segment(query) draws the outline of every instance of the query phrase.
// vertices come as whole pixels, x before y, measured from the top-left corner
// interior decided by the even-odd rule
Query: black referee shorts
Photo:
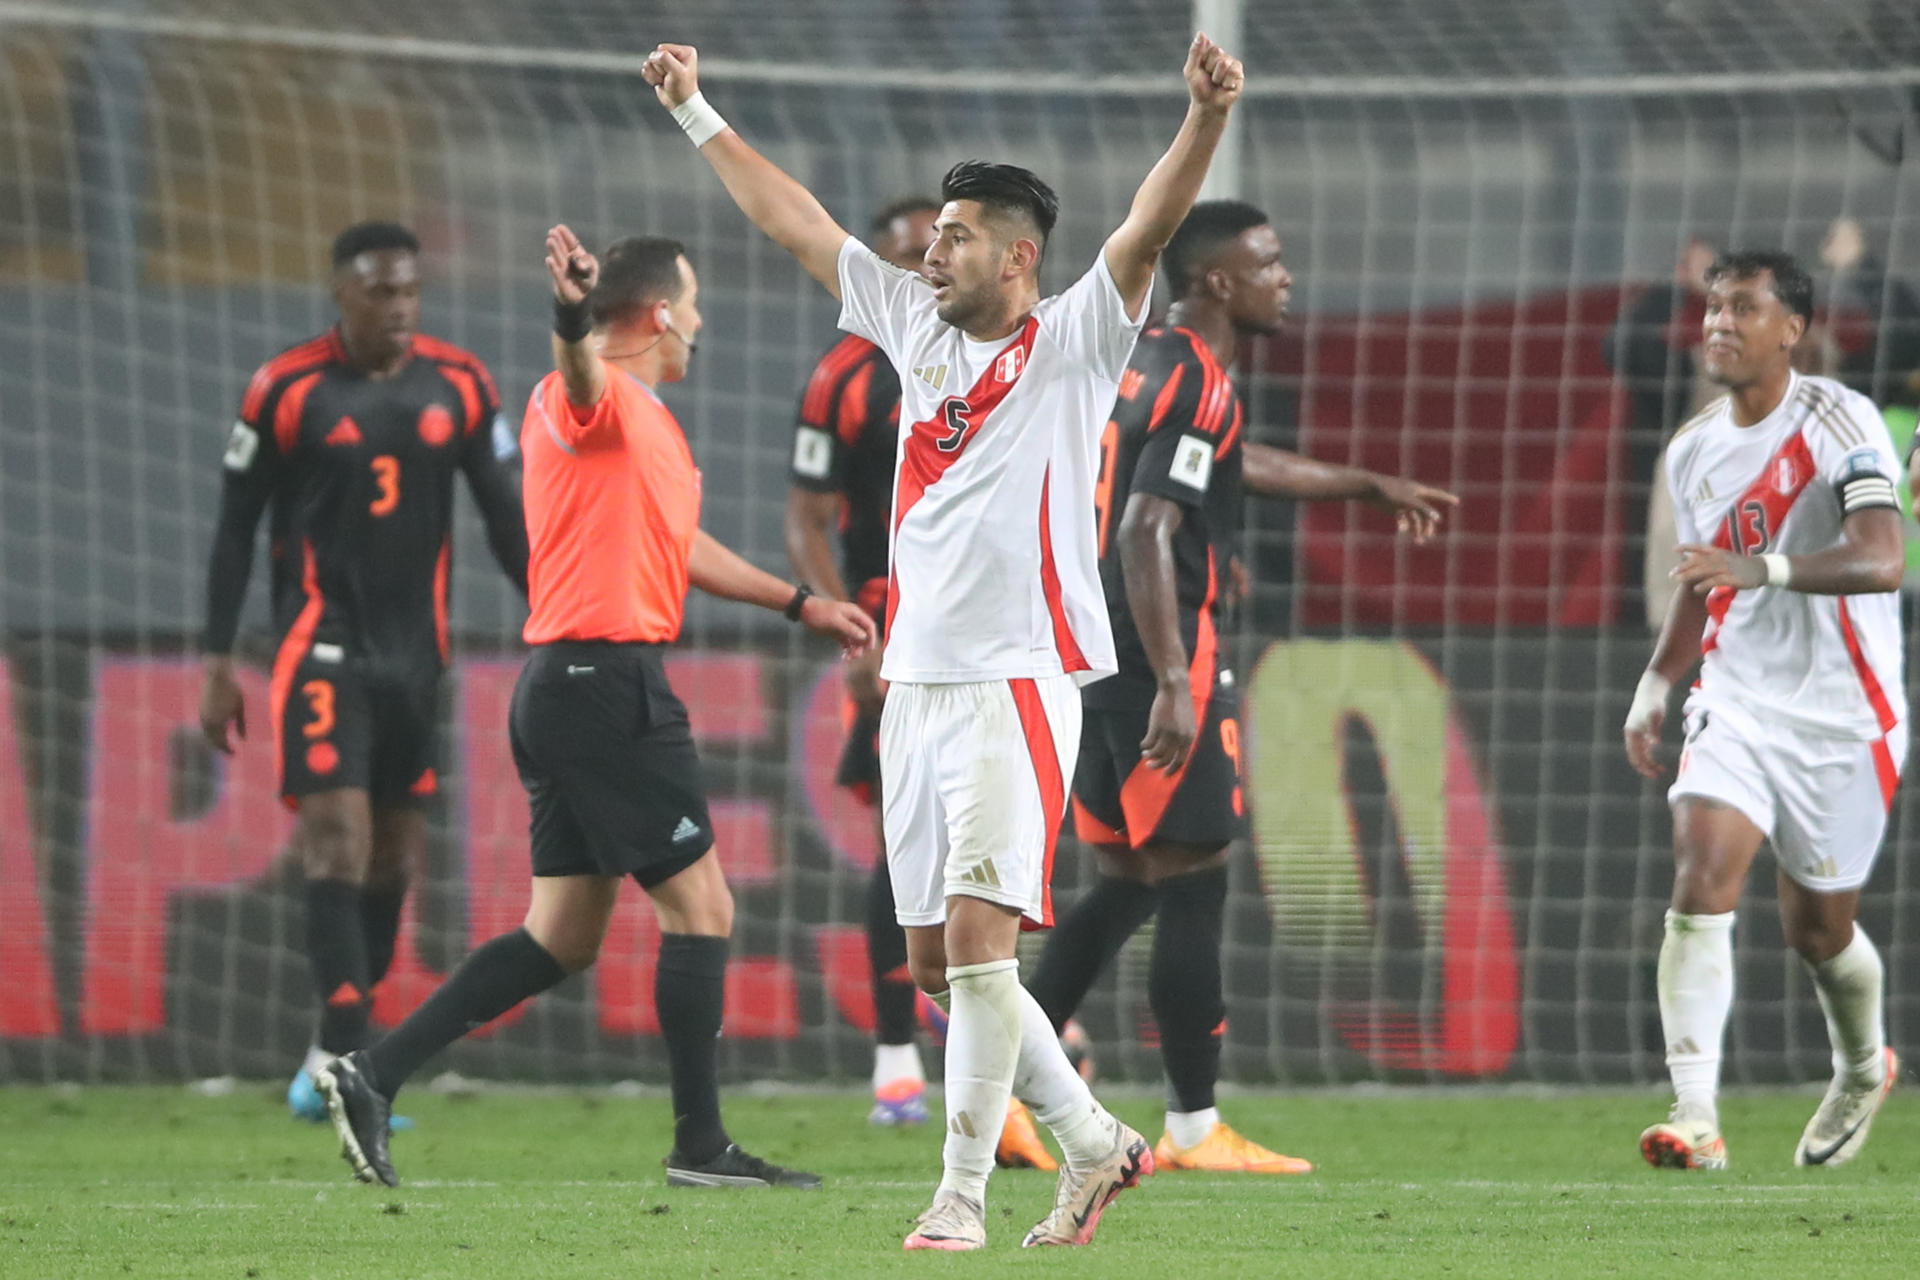
[[[697,861],[713,844],[712,827],[686,710],[667,682],[659,645],[600,642],[559,642],[535,648],[517,681],[510,712],[510,740],[515,763],[529,796],[532,872],[537,876],[592,874],[635,877],[645,888],[657,885]]]

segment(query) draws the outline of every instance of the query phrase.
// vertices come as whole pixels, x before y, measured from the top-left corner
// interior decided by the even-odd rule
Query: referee
[[[820,1177],[771,1165],[733,1145],[721,1123],[715,1066],[733,902],[718,860],[685,708],[666,681],[660,651],[680,633],[687,587],[777,610],[859,654],[876,641],[873,623],[857,605],[823,599],[758,570],[698,529],[701,479],[681,430],[652,387],[684,378],[700,323],[695,274],[676,241],[638,236],[612,245],[603,267],[564,225],[548,231],[546,260],[555,291],[554,372],[536,386],[522,428],[531,610],[523,635],[533,649],[516,687],[510,715],[512,750],[531,804],[532,891],[524,926],[479,947],[413,1015],[373,1046],[336,1060],[315,1077],[357,1178],[398,1186],[387,1144],[390,1103],[403,1083],[440,1049],[595,961],[623,878],[632,875],[651,896],[662,933],[655,989],[658,1021],[668,1049],[676,1131],[666,1170],[669,1185],[819,1187]]]

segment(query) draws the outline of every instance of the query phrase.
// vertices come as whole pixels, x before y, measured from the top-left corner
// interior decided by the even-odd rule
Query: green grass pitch
[[[420,1127],[394,1139],[403,1186],[396,1190],[352,1184],[329,1131],[291,1122],[264,1084],[211,1099],[178,1088],[0,1089],[0,1277],[225,1277],[229,1280],[604,1277],[1139,1276],[1172,1278],[1577,1276],[1908,1277],[1920,1274],[1920,1114],[1896,1091],[1865,1154],[1843,1170],[1798,1171],[1790,1153],[1816,1098],[1812,1093],[1735,1093],[1723,1111],[1733,1167],[1726,1175],[1655,1173],[1638,1160],[1635,1136],[1664,1106],[1654,1092],[1311,1092],[1230,1097],[1226,1112],[1245,1132],[1321,1164],[1315,1175],[1280,1180],[1164,1173],[1119,1199],[1089,1249],[1023,1252],[1018,1240],[1051,1204],[1052,1176],[1027,1171],[997,1173],[989,1193],[989,1250],[983,1255],[902,1255],[899,1243],[937,1180],[939,1130],[874,1131],[862,1123],[867,1100],[855,1094],[729,1095],[729,1127],[752,1151],[827,1174],[824,1193],[667,1191],[660,1166],[670,1135],[665,1101],[593,1094],[497,1093],[459,1099],[413,1090],[401,1102]],[[1156,1138],[1157,1101],[1138,1091],[1116,1096],[1115,1110]]]

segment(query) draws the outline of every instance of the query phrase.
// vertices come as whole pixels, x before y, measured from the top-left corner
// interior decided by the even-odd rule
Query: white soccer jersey
[[[1083,685],[1117,669],[1098,569],[1094,523],[1099,438],[1145,315],[1131,319],[1103,258],[1066,292],[1042,301],[1019,332],[1006,339],[979,343],[937,318],[933,291],[918,274],[892,266],[850,236],[838,259],[843,305],[839,327],[878,344],[899,374],[902,397],[890,550],[890,578],[882,675],[891,682],[952,683],[1072,674]]]
[[[1826,550],[1840,541],[1845,514],[1872,506],[1897,507],[1894,484],[1901,467],[1872,402],[1833,380],[1795,375],[1780,406],[1763,421],[1745,429],[1735,424],[1725,398],[1706,409],[1678,434],[1668,450],[1667,476],[1679,539],[1753,555],[1772,552],[1799,556]],[[1728,702],[1766,720],[1830,736],[1878,740],[1905,719],[1902,636],[1897,592],[1832,597],[1766,586],[1741,592],[1718,588],[1709,597],[1701,681],[1687,704],[1690,711]]]

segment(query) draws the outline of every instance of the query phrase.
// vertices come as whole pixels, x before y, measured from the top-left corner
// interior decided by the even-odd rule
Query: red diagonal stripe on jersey
[[[1802,433],[1797,432],[1769,458],[1758,476],[1731,506],[1713,536],[1712,545],[1722,550],[1739,551],[1734,534],[1744,509],[1751,504],[1758,504],[1762,511],[1769,539],[1778,532],[1793,504],[1815,476],[1816,470],[1810,449]],[[1703,657],[1717,648],[1717,635],[1736,594],[1732,588],[1720,587],[1709,592],[1706,604],[1709,620],[1702,638],[1701,651]],[[1791,465],[1791,474],[1783,476],[1781,467]],[[1784,488],[1776,482],[1783,478],[1789,481]]]
[[[1156,398],[1149,419],[1147,429],[1150,433],[1162,425],[1173,405],[1186,368],[1186,364],[1176,364]]]
[[[1063,594],[1051,541],[1050,510],[1050,466],[1043,479],[1039,516],[1042,585],[1051,620],[1055,645],[1065,673],[1089,670],[1090,666],[1072,633],[1065,611]]]
[[[1214,553],[1209,546],[1206,596],[1199,609],[1195,648],[1189,666],[1190,695],[1194,705],[1196,740],[1178,769],[1168,772],[1143,763],[1136,764],[1121,786],[1120,803],[1127,834],[1135,849],[1152,840],[1199,747],[1199,734],[1205,732],[1216,672],[1217,640],[1211,612],[1218,586]]]
[[[1838,600],[1838,615],[1842,636],[1857,677],[1882,733],[1872,744],[1877,775],[1884,802],[1890,809],[1899,778],[1899,768],[1886,737],[1898,725],[1899,719],[1868,661],[1851,620],[1846,598],[1841,596]]]
[[[847,335],[824,355],[811,374],[803,395],[801,414],[801,423],[823,429],[830,428],[835,390],[851,370],[878,348],[874,344],[856,335]]]
[[[1017,335],[990,359],[983,374],[964,396],[969,424],[955,449],[942,451],[936,441],[948,434],[944,411],[947,398],[942,400],[933,417],[916,423],[904,433],[896,476],[893,527],[895,535],[914,506],[960,457],[1027,368],[1039,325],[1036,317],[1029,317]],[[885,631],[890,638],[900,599],[897,559],[890,546],[889,584]],[[1022,352],[1012,377],[1002,381],[998,376],[1007,352],[1016,348]]]
[[[1043,809],[1046,831],[1041,882],[1040,924],[1022,917],[1022,929],[1051,927],[1054,922],[1050,884],[1059,831],[1064,821],[1066,806],[1065,782],[1049,719],[1035,681],[1028,677],[1008,681],[1035,771]]]
[[[874,363],[868,361],[846,380],[839,399],[835,431],[843,446],[851,447],[857,442],[868,421],[867,404],[874,375]]]

